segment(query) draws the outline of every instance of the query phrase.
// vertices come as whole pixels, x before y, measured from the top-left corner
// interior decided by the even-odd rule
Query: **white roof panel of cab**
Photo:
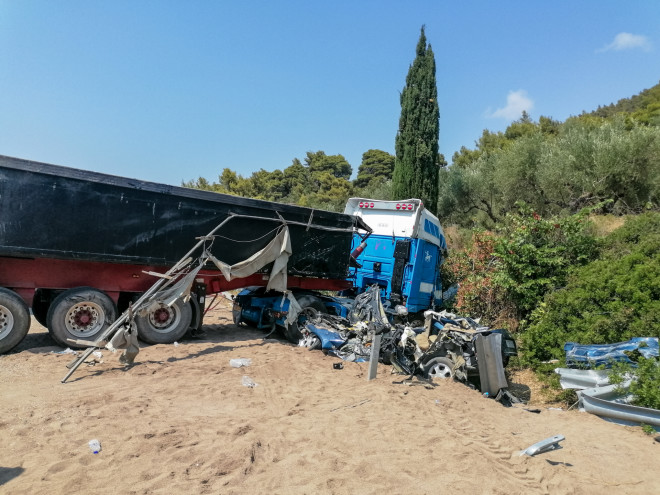
[[[389,201],[360,198],[349,198],[343,213],[361,217],[373,230],[373,234],[400,237],[420,238],[428,241],[446,250],[446,243],[440,222],[434,215],[424,208],[423,203],[418,199],[412,199],[397,201]]]

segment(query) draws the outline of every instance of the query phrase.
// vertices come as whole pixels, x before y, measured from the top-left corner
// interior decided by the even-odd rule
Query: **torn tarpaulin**
[[[196,276],[203,266],[201,261],[198,266],[189,272],[172,286],[156,293],[143,305],[138,309],[137,314],[140,316],[146,316],[158,309],[162,305],[171,306],[180,299],[187,303],[190,297],[190,292]]]
[[[129,365],[133,363],[135,358],[139,352],[138,337],[137,328],[133,319],[129,324],[125,325],[117,331],[111,340],[104,346],[113,353],[120,349],[125,349],[119,359],[120,363]]]
[[[266,289],[287,292],[287,264],[292,251],[288,227],[284,224],[272,241],[264,248],[247,259],[231,266],[219,260],[209,253],[207,253],[210,260],[221,270],[227,281],[237,278],[243,278],[255,273],[269,263],[274,262]]]

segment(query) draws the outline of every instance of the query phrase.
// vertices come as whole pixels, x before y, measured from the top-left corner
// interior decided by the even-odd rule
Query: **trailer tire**
[[[179,299],[169,307],[163,304],[155,310],[144,316],[136,316],[135,321],[137,326],[139,339],[148,344],[169,344],[178,340],[186,333],[192,322],[193,311],[190,303],[185,303]]]
[[[29,308],[18,294],[10,290],[4,288],[0,288],[0,354],[7,352],[12,349],[21,342],[28,332],[31,322],[30,317]]]
[[[307,294],[297,298],[298,303],[301,307],[301,311],[296,321],[286,327],[284,331],[284,336],[291,342],[297,344],[303,337],[299,327],[307,318],[307,317],[314,316],[316,312],[326,313],[326,309],[321,300],[314,296]],[[311,311],[305,311],[308,307]]]
[[[94,341],[117,319],[117,311],[114,303],[108,295],[97,289],[90,287],[80,287],[67,290],[58,295],[52,302],[47,312],[47,328],[53,339],[61,346],[75,348],[86,348],[71,341],[68,339]]]

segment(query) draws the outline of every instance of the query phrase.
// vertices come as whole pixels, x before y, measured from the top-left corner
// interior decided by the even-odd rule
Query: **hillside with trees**
[[[401,97],[401,116],[395,142],[396,156],[375,148],[365,151],[352,181],[353,166],[341,155],[328,155],[322,151],[308,152],[302,160],[295,157],[289,167],[269,171],[262,169],[245,178],[226,167],[213,183],[202,177],[182,185],[224,193],[340,211],[351,195],[382,199],[424,198],[426,207],[438,215],[448,235],[450,255],[443,266],[445,288],[458,283],[458,294],[448,307],[460,313],[483,317],[484,323],[508,328],[517,335],[521,348],[521,363],[543,370],[543,360],[563,358],[563,345],[568,339],[585,344],[612,342],[635,336],[660,336],[660,91],[660,84],[631,97],[560,122],[542,115],[536,122],[525,112],[502,132],[484,130],[472,148],[465,146],[453,155],[450,167],[437,149],[439,115],[433,54],[422,30]],[[434,82],[427,87],[416,79]]]

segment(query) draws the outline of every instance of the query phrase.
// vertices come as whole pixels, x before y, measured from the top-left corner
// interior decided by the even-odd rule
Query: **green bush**
[[[534,310],[530,318],[531,323],[522,335],[522,341],[526,362],[532,365],[551,358],[564,358],[563,345],[571,340],[583,344],[599,344],[619,342],[637,336],[651,336],[660,337],[660,237],[660,213],[648,213],[637,217],[631,217],[625,225],[606,238],[604,253],[600,259],[574,271],[569,278],[566,287],[548,295],[540,306]]]
[[[590,261],[598,254],[598,243],[587,215],[587,211],[579,214],[558,218],[545,219],[523,204],[519,204],[519,214],[507,216],[507,224],[494,244],[494,253],[498,260],[498,268],[493,278],[494,283],[507,291],[509,296],[518,309],[519,317],[524,318],[540,303],[546,293],[564,286],[570,269]]]
[[[638,406],[656,409],[660,409],[660,362],[655,358],[646,358],[640,357],[635,368],[626,363],[615,363],[610,374],[610,382],[613,384],[620,384],[627,380],[625,379],[632,374],[633,378],[628,391],[633,395],[632,403]]]

